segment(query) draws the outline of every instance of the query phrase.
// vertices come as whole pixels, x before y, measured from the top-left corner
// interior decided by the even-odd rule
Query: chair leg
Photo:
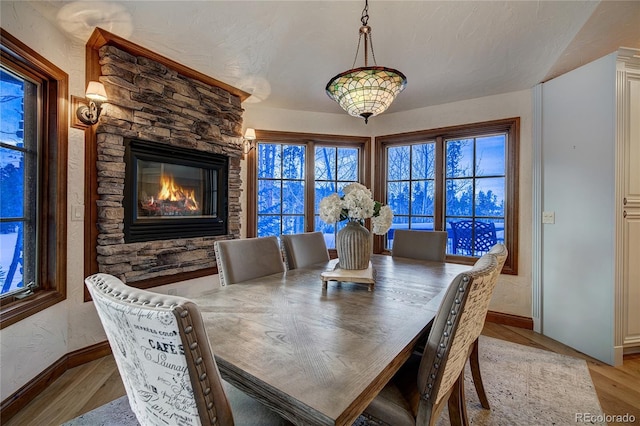
[[[478,349],[479,345],[478,339],[476,339],[473,344],[471,353],[469,358],[471,371],[475,387],[480,401],[483,408],[490,409],[489,401],[488,401],[482,380],[480,369],[479,358],[479,353]]]
[[[464,426],[468,426],[470,423],[468,417],[468,413],[466,409],[466,399],[464,385],[465,380],[464,379],[464,369],[462,369],[459,379],[459,407],[461,419]]]
[[[464,392],[464,372],[463,370],[454,385],[448,400],[448,407],[450,422],[451,426],[468,426],[469,422],[466,408],[466,404]]]

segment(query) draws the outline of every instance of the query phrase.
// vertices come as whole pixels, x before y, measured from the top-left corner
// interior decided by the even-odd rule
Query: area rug
[[[483,409],[476,394],[468,364],[465,373],[465,392],[470,423],[477,426],[550,425],[574,425],[582,423],[605,425],[603,414],[586,362],[580,359],[487,337],[480,336],[479,348],[481,371],[491,410]],[[446,413],[439,421],[437,426],[450,424]],[[579,417],[586,420],[588,414],[589,421],[580,421]]]
[[[597,422],[598,418],[602,419],[603,414],[585,361],[580,359],[487,337],[480,336],[480,363],[485,387],[492,410],[484,410],[479,403],[467,364],[465,385],[468,413],[471,424],[481,426],[547,425],[574,425],[578,423],[605,425],[605,421]],[[138,424],[130,411],[126,397],[122,397],[68,422],[64,426],[133,426]],[[448,415],[445,409],[438,422],[438,426],[449,425]],[[354,426],[370,426],[369,422],[362,416],[355,421]],[[585,416],[585,412],[590,417],[588,422],[582,421],[576,416]]]

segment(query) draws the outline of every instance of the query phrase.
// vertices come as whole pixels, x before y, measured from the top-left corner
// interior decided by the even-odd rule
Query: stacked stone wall
[[[97,217],[97,256],[99,271],[117,276],[127,283],[214,267],[216,263],[213,247],[214,241],[219,239],[240,238],[241,194],[240,160],[242,155],[242,110],[239,98],[225,90],[182,75],[162,64],[142,56],[135,56],[110,45],[100,48],[101,81],[105,87],[108,98],[96,129],[97,149],[96,171],[98,184]],[[124,242],[124,205],[125,177],[125,139],[136,139],[205,152],[229,156],[227,235],[129,243]]]

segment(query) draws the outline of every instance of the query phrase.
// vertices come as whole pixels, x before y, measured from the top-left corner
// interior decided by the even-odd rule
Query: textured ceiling
[[[526,89],[614,51],[620,46],[640,48],[640,1],[371,1],[368,5],[377,65],[397,68],[407,76],[408,84],[388,111],[395,112],[507,92]],[[352,66],[358,41],[358,33],[364,1],[155,1],[77,2],[55,1],[31,2],[36,9],[75,39],[85,42],[96,25],[149,49],[252,94],[245,102],[258,102],[267,107],[334,113],[342,113],[340,107],[326,96],[324,88],[330,78]],[[355,66],[363,66],[362,51]]]

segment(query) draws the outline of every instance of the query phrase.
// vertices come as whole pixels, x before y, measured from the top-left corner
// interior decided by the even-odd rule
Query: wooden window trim
[[[375,197],[379,200],[386,200],[386,173],[387,167],[385,150],[388,146],[436,140],[436,174],[441,184],[436,186],[436,197],[435,218],[436,226],[443,223],[444,217],[443,204],[444,196],[443,181],[444,171],[444,143],[445,139],[460,138],[494,132],[508,132],[506,165],[507,185],[506,191],[508,198],[505,214],[507,225],[508,238],[505,245],[510,253],[501,273],[517,275],[518,268],[519,184],[519,161],[520,117],[513,117],[504,119],[447,127],[375,137],[375,157],[377,166],[375,176]],[[477,258],[472,257],[447,255],[447,261],[472,265]],[[374,253],[384,252],[384,243],[383,236],[375,236],[374,241]]]
[[[276,131],[256,130],[256,141],[268,143],[281,143],[302,144],[307,146],[307,156],[313,154],[316,145],[347,147],[360,147],[360,180],[365,186],[370,186],[370,175],[371,139],[367,137],[333,135]],[[247,237],[257,237],[257,149],[252,149],[247,156],[247,182],[246,215]],[[314,203],[307,202],[305,208],[305,218],[314,217]],[[313,169],[310,161],[306,161],[306,173],[305,182],[313,179]],[[312,200],[314,185],[305,184],[305,200]],[[305,221],[307,232],[313,231],[313,221]]]
[[[66,220],[67,204],[68,100],[68,74],[63,71],[0,27],[0,40],[2,60],[18,66],[38,75],[44,80],[43,93],[45,109],[41,131],[42,135],[42,181],[40,189],[39,236],[38,247],[40,268],[38,272],[39,288],[33,295],[20,300],[14,297],[3,298],[0,310],[0,330],[66,299],[66,284],[67,224]]]

